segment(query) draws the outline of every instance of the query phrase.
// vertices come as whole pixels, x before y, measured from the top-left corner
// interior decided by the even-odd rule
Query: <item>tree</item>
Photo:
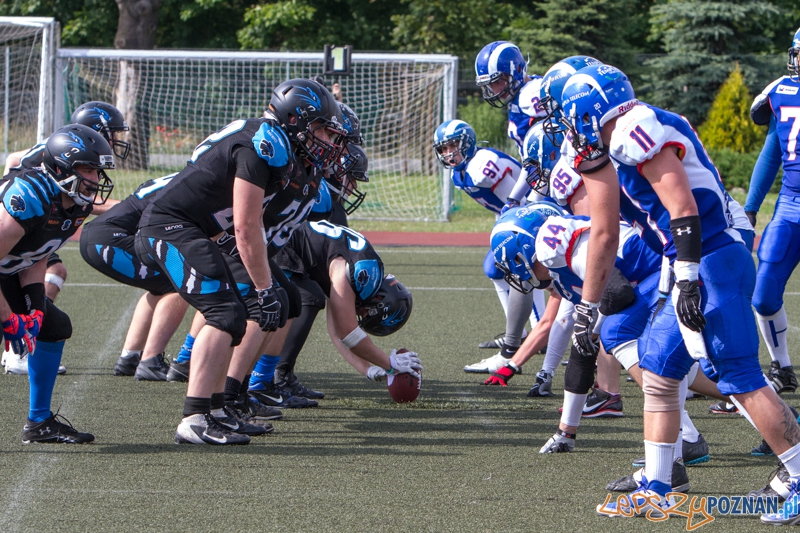
[[[737,63],[730,75],[720,89],[709,112],[707,121],[698,129],[703,145],[709,149],[728,149],[740,153],[747,153],[756,149],[763,143],[765,136],[764,129],[754,124],[750,118],[749,110],[752,102],[752,95],[745,84],[741,69]]]
[[[62,46],[103,47],[111,47],[117,27],[118,17],[118,10],[114,0],[14,0],[9,2],[0,2],[0,16],[41,16],[54,17],[60,24],[62,29],[61,42]]]
[[[745,82],[754,91],[760,91],[774,76],[774,61],[765,60],[763,53],[770,50],[771,42],[764,33],[772,18],[782,12],[772,4],[764,1],[736,0],[717,2],[704,0],[682,1],[675,0],[664,4],[658,4],[651,9],[652,38],[662,41],[667,54],[645,62],[649,70],[640,92],[648,101],[686,116],[695,125],[704,118],[718,89],[738,62],[741,67]]]

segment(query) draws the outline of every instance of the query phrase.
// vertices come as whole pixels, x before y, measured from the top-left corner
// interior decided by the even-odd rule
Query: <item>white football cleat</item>
[[[5,374],[22,375],[28,375],[28,353],[20,357],[12,352],[4,352],[5,362]],[[57,374],[62,375],[66,374],[66,369],[64,365],[59,365]]]
[[[499,351],[497,354],[489,358],[484,359],[477,363],[471,365],[465,366],[463,370],[468,373],[493,373],[507,364],[512,359],[504,357]]]
[[[574,450],[575,442],[575,434],[570,435],[558,429],[556,433],[551,437],[539,451],[540,454],[563,453],[571,452]]]

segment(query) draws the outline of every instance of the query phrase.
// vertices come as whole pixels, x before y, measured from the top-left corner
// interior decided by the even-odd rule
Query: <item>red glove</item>
[[[515,374],[519,373],[519,369],[513,362],[509,362],[494,373],[482,384],[487,385],[500,385],[504,387],[508,386],[508,382]]]
[[[25,328],[32,337],[35,338],[39,335],[43,322],[44,314],[41,310],[35,309],[28,315],[23,315],[25,318]]]
[[[6,351],[11,351],[21,356],[32,351],[35,345],[34,341],[27,332],[25,326],[28,315],[21,315],[12,313],[7,320],[2,323]]]

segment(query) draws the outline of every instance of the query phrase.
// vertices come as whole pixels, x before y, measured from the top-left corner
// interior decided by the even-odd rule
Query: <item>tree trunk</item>
[[[140,62],[135,60],[121,60],[119,64],[119,74],[116,92],[116,106],[127,120],[130,130],[126,135],[131,145],[130,154],[122,166],[131,169],[146,169],[148,165],[150,125],[149,110],[140,103],[146,100],[142,96],[142,90],[145,85],[139,82],[142,75]],[[119,9],[118,30],[115,37],[114,44],[116,49],[151,49],[155,48],[158,13],[162,0],[116,0]]]

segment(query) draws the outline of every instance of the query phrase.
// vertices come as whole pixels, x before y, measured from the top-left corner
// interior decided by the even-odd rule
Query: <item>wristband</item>
[[[670,220],[670,230],[676,250],[676,257],[677,261],[683,261],[695,263],[699,263],[702,255],[702,238],[701,221],[699,215],[694,215]],[[676,271],[676,279],[687,279],[685,278],[680,278]]]
[[[353,331],[348,334],[345,338],[341,339],[341,342],[349,349],[353,348],[364,339],[368,336],[360,327],[356,327]]]
[[[516,364],[511,361],[510,360],[507,364],[513,369],[515,373],[520,373],[521,370],[520,369]]]

